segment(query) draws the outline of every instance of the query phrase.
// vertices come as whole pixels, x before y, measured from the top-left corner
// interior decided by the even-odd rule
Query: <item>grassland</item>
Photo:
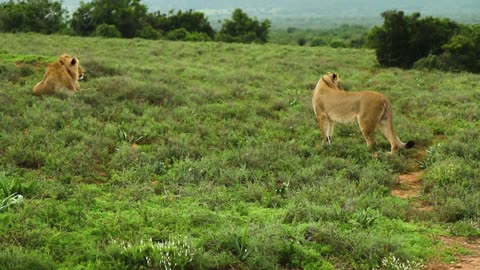
[[[400,262],[413,269],[431,262],[448,262],[464,251],[443,245],[437,236],[448,235],[475,237],[480,235],[480,130],[479,121],[480,75],[379,68],[371,50],[269,45],[253,45],[84,38],[30,34],[0,34],[0,203],[0,268],[7,269],[400,269]],[[331,146],[322,146],[310,104],[312,91],[319,77],[329,71],[339,72],[348,91],[368,89],[384,92],[394,104],[396,131],[401,140],[415,140],[418,148],[390,156],[388,142],[378,134],[378,154],[369,151],[356,125],[338,125]],[[47,62],[64,52],[77,56],[85,67],[87,77],[78,93],[70,98],[59,96],[33,97],[31,93],[32,86],[41,79]],[[400,174],[423,169],[421,194],[409,200],[392,196],[391,192]]]

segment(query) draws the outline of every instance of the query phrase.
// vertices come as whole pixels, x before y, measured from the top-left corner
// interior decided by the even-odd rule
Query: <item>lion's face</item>
[[[84,77],[85,70],[84,70],[83,66],[79,64],[78,67],[78,76],[79,80],[82,80]]]
[[[326,73],[322,78],[323,81],[328,85],[333,88],[341,90],[344,90],[341,84],[340,77],[339,79],[339,74],[335,73]]]
[[[59,64],[63,65],[69,70],[69,74],[76,80],[82,80],[84,77],[84,72],[85,72],[78,59],[74,57],[72,57],[68,55],[62,55],[59,60]]]

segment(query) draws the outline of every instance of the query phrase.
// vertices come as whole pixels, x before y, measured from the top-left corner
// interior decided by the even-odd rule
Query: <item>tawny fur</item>
[[[322,134],[324,143],[330,143],[334,127],[335,122],[347,123],[357,120],[363,135],[369,147],[372,148],[376,145],[375,134],[375,130],[378,126],[391,145],[391,153],[395,153],[399,148],[411,148],[415,144],[411,141],[404,143],[394,134],[393,121],[392,105],[386,96],[380,93],[371,91],[351,92],[344,91],[341,85],[339,75],[334,73],[328,73],[320,78],[316,86],[313,94],[312,103],[319,127]]]
[[[84,74],[84,70],[77,58],[65,54],[60,56],[59,60],[48,65],[47,70],[42,81],[36,84],[33,89],[32,94],[38,96],[44,94],[62,93],[70,96],[80,89],[79,80],[83,79]]]

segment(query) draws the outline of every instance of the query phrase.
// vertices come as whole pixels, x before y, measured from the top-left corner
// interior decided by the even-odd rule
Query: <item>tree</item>
[[[450,39],[459,29],[459,25],[447,19],[441,19],[430,17],[420,19],[420,13],[414,13],[408,17],[401,11],[386,11],[381,14],[384,19],[384,25],[375,27],[369,32],[368,39],[368,44],[375,49],[378,62],[383,66],[392,67],[411,68],[416,61],[431,54],[441,54],[444,50],[443,45],[447,43]]]
[[[35,32],[47,34],[60,32],[66,29],[66,22],[67,11],[62,8],[61,2],[57,1],[43,0],[19,0],[15,1],[11,0],[0,4],[0,30],[6,32]]]
[[[461,70],[465,70],[476,73],[480,73],[480,24],[475,26],[468,26],[464,28],[462,32],[452,37],[449,42],[441,47],[445,50],[444,57],[448,58],[451,65],[456,67]]]
[[[189,32],[194,33],[192,32],[204,33],[208,35],[209,37],[213,38],[215,33],[208,20],[203,13],[190,10],[183,12],[179,11],[175,14],[171,13],[171,14],[168,18],[171,28],[174,29],[183,28]]]
[[[73,13],[72,20],[72,28],[77,34],[86,36],[94,34],[98,25],[104,24],[113,25],[118,29],[123,37],[130,38],[135,37],[138,32],[145,26],[145,21],[147,14],[147,7],[139,2],[140,0],[93,0],[92,2],[86,3],[81,2],[80,7]]]
[[[95,36],[105,37],[110,38],[117,38],[121,37],[121,33],[120,32],[116,27],[115,25],[103,24],[101,24],[96,27]]]
[[[253,43],[265,43],[268,39],[268,35],[271,24],[270,20],[266,20],[259,22],[256,18],[252,19],[245,13],[241,9],[237,9],[233,12],[231,20],[226,19],[223,24],[218,34],[217,39],[221,41],[228,42]]]
[[[411,66],[414,62],[409,53],[408,54],[410,35],[410,29],[409,25],[414,21],[417,20],[420,15],[419,13],[415,13],[410,16],[405,16],[403,11],[386,11],[381,14],[384,19],[384,23],[381,27],[375,26],[370,32],[368,37],[370,45],[375,49],[378,62],[383,66],[392,67],[401,67],[406,68]]]
[[[162,36],[161,32],[160,32],[155,29],[149,24],[145,26],[137,33],[137,35],[138,37],[146,39],[154,39],[152,40],[158,39]]]
[[[443,53],[436,55],[432,54],[422,58],[415,63],[415,68],[424,69],[438,69],[451,72],[466,71],[476,73],[480,73],[480,63],[479,59],[480,51],[480,26],[462,26],[461,32],[451,38],[447,43],[442,46]]]
[[[157,11],[153,13],[149,13],[147,17],[147,23],[151,25],[155,29],[164,33],[171,32],[178,29],[182,29],[192,34],[197,36],[201,36],[204,38],[207,34],[209,40],[215,36],[215,32],[208,21],[207,17],[203,13],[190,10],[186,11],[177,11],[176,13],[172,10],[168,14],[163,14]],[[205,35],[200,35],[200,33],[206,34]]]
[[[409,46],[413,59],[417,60],[432,54],[441,54],[444,50],[442,45],[447,43],[450,39],[459,29],[459,25],[448,19],[442,19],[430,17],[427,17],[420,20],[415,20],[411,26],[411,34],[409,42]]]
[[[185,40],[187,37],[189,33],[185,28],[177,28],[179,29],[175,29],[167,33],[167,39],[172,40]]]

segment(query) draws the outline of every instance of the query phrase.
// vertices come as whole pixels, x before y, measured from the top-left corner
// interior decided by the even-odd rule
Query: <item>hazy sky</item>
[[[185,10],[192,9],[201,11],[208,17],[211,22],[215,23],[222,19],[229,18],[235,8],[242,8],[249,16],[253,16],[259,19],[269,19],[275,24],[280,21],[285,22],[290,19],[315,20],[361,23],[367,21],[377,24],[383,21],[380,15],[383,11],[392,9],[401,10],[407,13],[420,12],[422,16],[448,17],[460,22],[475,23],[480,23],[480,0],[361,0],[142,0],[141,2],[148,6],[150,12],[159,11],[166,14],[169,10]],[[72,14],[80,4],[81,0],[63,0],[63,4]],[[7,0],[0,0],[1,3]],[[90,0],[83,1],[90,2]]]

